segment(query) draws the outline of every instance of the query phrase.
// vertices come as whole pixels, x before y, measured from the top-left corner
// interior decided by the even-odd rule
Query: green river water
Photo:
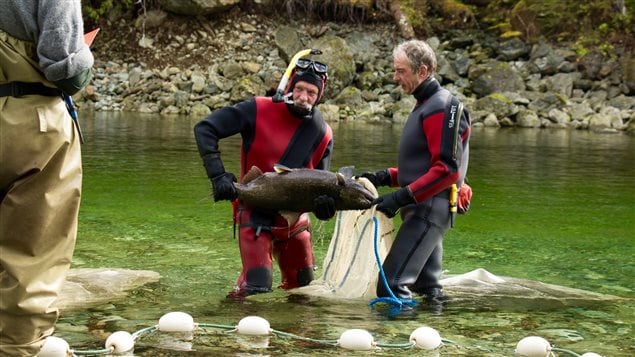
[[[444,269],[450,274],[464,273],[480,267],[498,275],[529,279],[623,297],[624,301],[583,306],[537,306],[533,304],[487,304],[487,297],[473,302],[449,303],[440,314],[421,308],[410,314],[391,317],[369,308],[366,300],[338,301],[289,295],[279,290],[239,303],[224,300],[240,270],[237,242],[233,237],[229,202],[212,202],[209,185],[196,148],[191,128],[200,118],[151,116],[132,113],[80,113],[86,142],[83,146],[84,184],[77,246],[72,267],[107,267],[154,270],[161,274],[161,282],[138,289],[127,298],[86,310],[61,315],[56,334],[77,349],[101,349],[108,334],[121,330],[132,332],[155,325],[164,313],[184,310],[197,322],[235,326],[244,316],[255,315],[266,318],[274,329],[314,339],[335,340],[348,328],[367,329],[380,343],[406,343],[411,332],[424,324],[436,328],[443,338],[454,341],[433,352],[411,349],[385,348],[371,352],[351,352],[331,346],[273,336],[267,339],[268,348],[258,347],[263,338],[250,338],[209,330],[198,332],[188,341],[157,333],[138,340],[134,352],[140,356],[319,356],[333,355],[512,356],[517,342],[530,334],[544,337],[557,347],[581,353],[592,351],[605,356],[635,356],[634,248],[635,234],[635,138],[624,134],[597,134],[585,131],[475,128],[472,134],[469,179],[475,193],[469,215],[458,217],[455,228],[445,237]],[[335,150],[332,168],[354,164],[358,170],[381,169],[395,164],[400,127],[340,123],[334,124]],[[330,241],[334,223],[313,220],[316,261],[321,263]],[[238,137],[221,142],[226,169],[238,173]]]

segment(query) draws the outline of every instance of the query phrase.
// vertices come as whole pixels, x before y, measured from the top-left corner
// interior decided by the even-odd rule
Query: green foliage
[[[508,104],[513,104],[513,102],[510,98],[499,92],[494,92],[489,95],[489,97]]]
[[[635,20],[633,16],[635,12],[635,0],[633,0],[633,5],[629,8],[628,6],[626,14],[619,14],[613,17],[607,25],[609,30],[622,30],[627,35],[635,36],[635,30],[634,28],[635,24]]]
[[[426,27],[426,23],[425,18],[428,12],[427,7],[419,1],[415,0],[400,0],[400,7],[402,11],[405,15],[413,28],[418,29],[422,29]]]
[[[504,26],[501,24],[507,24],[509,27],[509,19],[508,17],[511,10],[519,1],[517,0],[492,0],[487,2],[487,4],[484,8],[483,6],[475,7],[474,8],[477,13],[477,16],[481,22],[494,26]]]
[[[589,52],[589,50],[584,44],[582,40],[584,38],[581,38],[573,44],[572,48],[576,53],[578,57],[582,57],[586,56]]]
[[[603,56],[607,58],[614,58],[616,55],[615,46],[608,42],[602,41],[595,36],[591,37],[580,36],[575,42],[572,46],[578,56],[579,57],[583,57],[593,51],[599,52]]]
[[[613,57],[618,55],[615,50],[635,45],[633,38],[633,13],[630,9],[635,5],[635,0],[626,1],[627,12],[622,13],[621,9],[617,8],[615,0],[594,0],[583,2],[576,0],[563,0],[559,1],[543,0],[518,0],[516,4],[511,19],[521,15],[525,29],[535,29],[524,34],[530,38],[536,35],[560,42],[571,42],[578,55],[582,57],[593,51],[599,52],[606,57]]]
[[[380,11],[373,5],[373,0],[322,0],[318,1],[294,0],[276,0],[270,2],[275,12],[284,12],[293,18],[300,16],[312,19],[352,22],[381,20],[386,14]],[[245,3],[254,1],[242,1]]]
[[[501,38],[507,39],[512,38],[518,37],[522,37],[522,32],[518,31],[506,31],[501,34]]]
[[[610,0],[604,0],[585,2],[581,2],[577,0],[563,0],[559,1],[537,0],[524,0],[528,10],[538,15],[536,20],[540,23],[541,32],[546,35],[554,35],[564,39],[569,38],[580,32],[587,32],[593,29],[610,17]]]
[[[85,22],[89,24],[98,24],[104,15],[105,15],[112,11],[115,11],[119,13],[127,11],[132,8],[135,2],[134,0],[120,0],[116,1],[110,0],[82,0],[82,8]]]
[[[591,0],[587,1],[567,0],[490,0],[485,7],[479,8],[477,15],[479,23],[488,24],[488,29],[499,33],[504,38],[516,36],[520,31],[525,40],[532,41],[542,38],[548,41],[569,43],[581,58],[593,51],[601,52],[604,56],[615,56],[635,46],[635,33],[633,19],[635,12],[635,0],[624,0],[626,11],[622,12],[616,0]],[[482,3],[481,0],[462,0],[466,3],[471,4]]]

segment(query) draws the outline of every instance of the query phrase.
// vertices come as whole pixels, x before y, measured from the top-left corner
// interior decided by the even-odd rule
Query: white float
[[[433,350],[439,347],[442,343],[442,339],[438,331],[430,327],[424,326],[418,328],[411,333],[409,340],[415,343],[415,346],[427,350]]]
[[[522,339],[517,344],[515,352],[517,355],[529,357],[548,357],[552,349],[550,343],[545,339],[541,337],[537,336],[530,336]]]
[[[261,317],[257,316],[247,316],[239,321],[236,329],[238,333],[248,335],[267,335],[271,332],[270,323],[265,319]]]
[[[340,337],[338,341],[338,346],[346,349],[353,350],[369,350],[373,349],[376,345],[374,339],[371,334],[367,331],[362,329],[350,329],[343,332]]]
[[[105,348],[110,350],[115,353],[122,353],[130,351],[134,348],[134,340],[133,336],[129,333],[125,331],[117,331],[110,335],[106,340],[105,344]]]
[[[46,337],[46,339],[37,356],[38,357],[66,357],[69,355],[70,347],[68,343],[64,339],[52,336]]]
[[[602,357],[602,356],[593,352],[587,352],[583,354],[579,357]]]
[[[159,331],[172,332],[190,332],[194,330],[195,325],[192,316],[186,313],[182,312],[172,312],[165,314],[160,318],[158,326]]]

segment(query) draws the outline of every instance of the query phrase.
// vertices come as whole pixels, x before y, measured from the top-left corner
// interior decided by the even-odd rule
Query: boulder
[[[595,305],[599,302],[614,302],[624,300],[622,297],[594,292],[565,286],[544,283],[539,281],[503,276],[497,276],[482,268],[478,268],[472,271],[458,275],[445,276],[440,282],[446,293],[453,301],[457,302],[462,300],[471,301],[478,299],[480,306],[490,305],[499,309],[501,305],[512,306],[517,303],[526,308],[530,306],[539,306],[543,308],[551,307]]]
[[[112,268],[78,268],[70,270],[55,305],[62,311],[77,310],[81,310],[86,309],[115,300],[125,298],[129,292],[146,284],[158,282],[160,278],[160,274],[154,271],[142,270],[135,270]]]
[[[525,90],[525,86],[524,81],[520,74],[511,67],[509,63],[493,60],[489,60],[482,63],[471,67],[468,74],[468,78],[472,81],[471,90],[479,98],[495,92],[516,92]]]

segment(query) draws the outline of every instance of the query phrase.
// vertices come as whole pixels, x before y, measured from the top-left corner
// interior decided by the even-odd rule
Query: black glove
[[[237,180],[234,174],[225,171],[219,152],[213,152],[202,157],[207,174],[211,181],[212,185],[214,201],[227,200],[231,201],[237,198],[237,192],[234,184]]]
[[[369,180],[375,187],[386,186],[391,186],[391,177],[387,169],[375,172],[364,172],[359,176],[365,178]]]
[[[313,204],[314,202],[314,208],[313,212],[318,219],[323,220],[327,220],[331,218],[335,215],[335,200],[331,197],[327,195],[322,195],[315,198]]]
[[[227,200],[231,201],[237,198],[238,194],[234,185],[234,182],[237,182],[235,175],[231,173],[224,173],[211,179],[212,183],[214,201]]]
[[[393,192],[379,197],[372,203],[377,205],[376,209],[381,212],[385,214],[387,217],[391,218],[395,216],[400,208],[404,206],[415,202],[413,197],[408,187],[404,187],[401,189]]]

